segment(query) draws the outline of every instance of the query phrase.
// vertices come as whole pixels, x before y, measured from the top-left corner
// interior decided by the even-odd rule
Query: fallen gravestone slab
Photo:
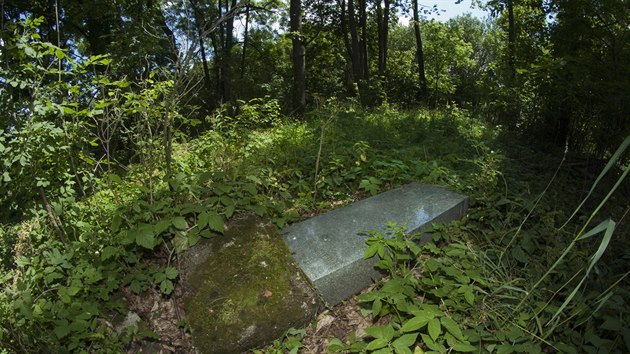
[[[467,198],[434,185],[410,184],[314,217],[283,229],[284,238],[296,261],[315,286],[325,301],[330,305],[335,305],[371,284],[373,278],[379,278],[380,274],[372,267],[376,259],[363,260],[366,237],[359,231],[372,230],[384,232],[385,223],[391,221],[400,225],[406,224],[408,233],[416,232],[436,222],[446,222],[462,218],[467,210]]]
[[[224,235],[192,249],[184,256],[185,262],[184,294],[183,301],[187,320],[192,332],[194,346],[201,353],[238,353],[271,342],[284,334],[289,328],[302,326],[312,319],[319,305],[315,291],[296,265],[275,226],[263,223],[254,216],[232,222]]]

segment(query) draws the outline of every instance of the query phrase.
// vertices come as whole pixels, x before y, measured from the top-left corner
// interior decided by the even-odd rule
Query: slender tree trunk
[[[357,29],[356,16],[354,6],[354,0],[348,0],[348,21],[351,43],[351,55],[353,71],[354,81],[357,85],[363,78],[362,71],[362,64],[360,54],[360,50],[358,34]]]
[[[385,75],[387,65],[388,37],[389,26],[390,0],[384,0],[384,7],[380,0],[376,0],[377,8],[377,18],[378,40],[378,65],[379,75]]]
[[[198,33],[200,50],[202,58],[202,64],[204,75],[204,84],[207,90],[211,90],[211,82],[208,64],[204,42],[203,37],[203,33],[200,27],[198,27]]]
[[[344,83],[349,94],[354,94],[353,85],[352,86],[353,81],[352,68],[353,67],[352,60],[352,51],[350,39],[348,37],[348,27],[346,7],[346,0],[339,0],[340,10],[341,8],[340,17],[340,25],[341,33],[343,40],[344,46],[346,50],[346,70],[344,70]]]
[[[198,5],[196,1],[191,1],[195,22],[195,26],[197,31],[200,52],[202,59],[202,66],[204,74],[204,85],[209,92],[211,89],[211,82],[210,75],[207,58],[206,50],[204,42],[203,35],[205,23],[199,9]]]
[[[249,21],[250,15],[250,9],[249,2],[246,6],[245,24],[242,51],[241,62],[241,66],[240,73],[241,79],[244,78],[246,70],[245,61],[246,63],[246,54],[248,42]]]
[[[230,16],[224,21],[226,22],[225,31],[225,38],[222,62],[222,73],[223,95],[222,99],[228,102],[231,98],[231,75],[230,71],[231,59],[231,54],[233,46],[233,38],[234,16]],[[225,0],[225,13],[228,14],[237,5],[237,0]]]
[[[369,64],[368,57],[367,34],[367,21],[366,0],[359,0],[359,13],[359,23],[361,30],[361,34],[360,49],[361,53],[360,55],[363,75],[362,75],[364,79],[369,79]]]
[[[179,60],[178,49],[176,39],[174,33],[167,23],[165,18],[164,13],[160,7],[156,5],[156,11],[158,11],[157,18],[159,24],[165,36],[167,37],[170,48],[169,54],[170,52],[171,59],[176,67],[180,65]]]
[[[70,244],[69,243],[68,239],[61,225],[60,221],[57,216],[54,212],[46,196],[45,190],[41,187],[39,187],[39,193],[45,208],[50,223],[58,237],[60,241],[66,245]]]
[[[222,96],[221,71],[220,63],[221,57],[221,48],[220,41],[218,38],[216,31],[210,34],[210,39],[214,56],[213,64],[212,67],[215,79],[215,87],[217,96],[220,101]]]
[[[346,9],[346,4],[345,0],[340,0],[340,4],[341,12],[340,14],[341,20],[340,24],[341,32],[343,38],[344,44],[348,58],[352,59],[352,50],[350,41],[348,37],[348,29]]]
[[[385,71],[384,57],[383,54],[383,39],[384,35],[383,30],[384,30],[383,21],[383,13],[382,4],[381,0],[376,0],[376,16],[377,14],[376,20],[377,24],[378,44],[378,72],[380,76],[383,76]]]
[[[419,13],[418,4],[418,0],[413,0],[413,13],[414,31],[416,43],[416,57],[418,68],[418,78],[421,92],[420,93],[422,100],[426,99],[427,95],[427,87],[425,69],[424,57],[422,39],[420,30]]]
[[[389,29],[390,13],[390,9],[391,5],[390,0],[384,0],[383,19],[383,71],[385,72],[387,68],[388,46]]]
[[[515,74],[515,46],[516,36],[514,20],[514,13],[513,4],[514,0],[507,0],[508,20],[508,64],[510,72],[510,79],[513,79]]]
[[[217,74],[217,92],[219,101],[223,102],[225,99],[225,83],[224,85],[225,77],[225,56],[224,58],[225,53],[226,21],[220,21],[218,28],[218,43],[214,42],[215,58],[215,66]],[[223,7],[222,0],[217,0],[218,17],[216,18],[221,19],[223,15]]]
[[[290,0],[290,27],[292,38],[292,53],[293,75],[293,101],[294,113],[299,116],[303,115],[306,103],[305,94],[305,46],[302,34],[302,17],[301,0]]]

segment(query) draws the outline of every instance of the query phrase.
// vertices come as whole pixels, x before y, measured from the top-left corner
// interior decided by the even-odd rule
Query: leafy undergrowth
[[[225,222],[239,213],[250,213],[271,219],[278,227],[409,182],[436,183],[471,196],[471,209],[467,220],[434,230],[435,243],[418,248],[399,231],[395,241],[374,237],[376,254],[389,279],[358,299],[361,312],[375,323],[361,336],[346,335],[328,341],[328,349],[351,352],[478,351],[482,352],[539,351],[595,352],[603,348],[623,353],[630,345],[627,315],[627,260],[630,256],[620,235],[628,231],[627,212],[627,185],[622,185],[591,223],[609,217],[619,222],[605,254],[593,268],[586,268],[598,248],[600,235],[578,243],[552,272],[542,277],[576,235],[596,205],[586,204],[567,226],[561,227],[588,187],[574,167],[564,168],[552,179],[560,158],[538,155],[532,150],[516,149],[516,139],[503,146],[499,128],[488,127],[455,106],[436,111],[401,112],[386,106],[369,112],[335,102],[312,113],[307,122],[286,122],[274,100],[258,100],[242,105],[239,116],[229,117],[221,110],[211,119],[216,129],[174,146],[172,173],[167,179],[160,159],[132,166],[122,175],[121,171],[103,176],[95,193],[79,202],[54,205],[69,241],[58,240],[43,215],[24,222],[0,227],[2,266],[0,281],[0,352],[124,352],[143,339],[160,343],[166,339],[151,324],[119,329],[112,319],[127,315],[130,296],[158,292],[163,302],[178,300],[178,255],[204,238],[221,238]],[[264,351],[300,350],[299,329]],[[589,200],[601,201],[614,183],[605,179]],[[585,273],[591,272],[570,303],[554,316]],[[178,352],[190,349],[185,344],[164,343]],[[548,181],[554,181],[540,201],[536,198]],[[186,322],[177,323],[184,334]],[[599,230],[607,234],[606,224]],[[615,168],[608,175],[619,174]]]

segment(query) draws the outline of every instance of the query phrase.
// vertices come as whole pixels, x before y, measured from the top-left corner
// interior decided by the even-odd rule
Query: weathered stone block
[[[248,217],[230,224],[224,235],[192,249],[185,255],[186,259],[183,302],[186,317],[191,328],[194,346],[201,353],[238,353],[273,341],[291,327],[299,327],[311,320],[319,306],[315,291],[296,265],[275,226],[263,223],[258,218]]]
[[[445,222],[462,218],[467,210],[467,197],[433,185],[410,184],[320,215],[287,227],[282,230],[286,244],[293,254],[295,260],[312,282],[328,304],[334,305],[365,288],[372,283],[372,278],[379,278],[380,274],[372,268],[376,259],[363,260],[366,237],[361,231],[369,230],[384,231],[385,224],[390,221],[406,225],[409,233],[416,232],[436,222]]]

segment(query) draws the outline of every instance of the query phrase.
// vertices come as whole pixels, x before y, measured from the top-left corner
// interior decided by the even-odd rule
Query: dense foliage
[[[379,268],[390,277],[358,298],[363,312],[375,321],[363,338],[330,338],[328,350],[351,352],[612,352],[630,352],[628,260],[629,206],[630,84],[630,10],[623,0],[475,1],[491,15],[483,21],[467,15],[440,22],[421,17],[434,10],[409,2],[351,0],[285,3],[272,1],[26,1],[2,1],[0,27],[0,353],[59,352],[123,352],[140,340],[161,340],[151,328],[118,329],[111,319],[127,314],[125,295],[157,290],[165,301],[173,299],[179,278],[178,255],[205,238],[221,237],[226,223],[237,214],[251,213],[270,219],[278,226],[411,182],[441,184],[471,197],[471,211],[464,221],[434,227],[433,242],[419,248],[400,226],[391,225],[395,239],[372,235],[366,257],[380,257]],[[263,351],[299,351],[301,331],[296,330]],[[407,26],[397,20],[414,16]]]

